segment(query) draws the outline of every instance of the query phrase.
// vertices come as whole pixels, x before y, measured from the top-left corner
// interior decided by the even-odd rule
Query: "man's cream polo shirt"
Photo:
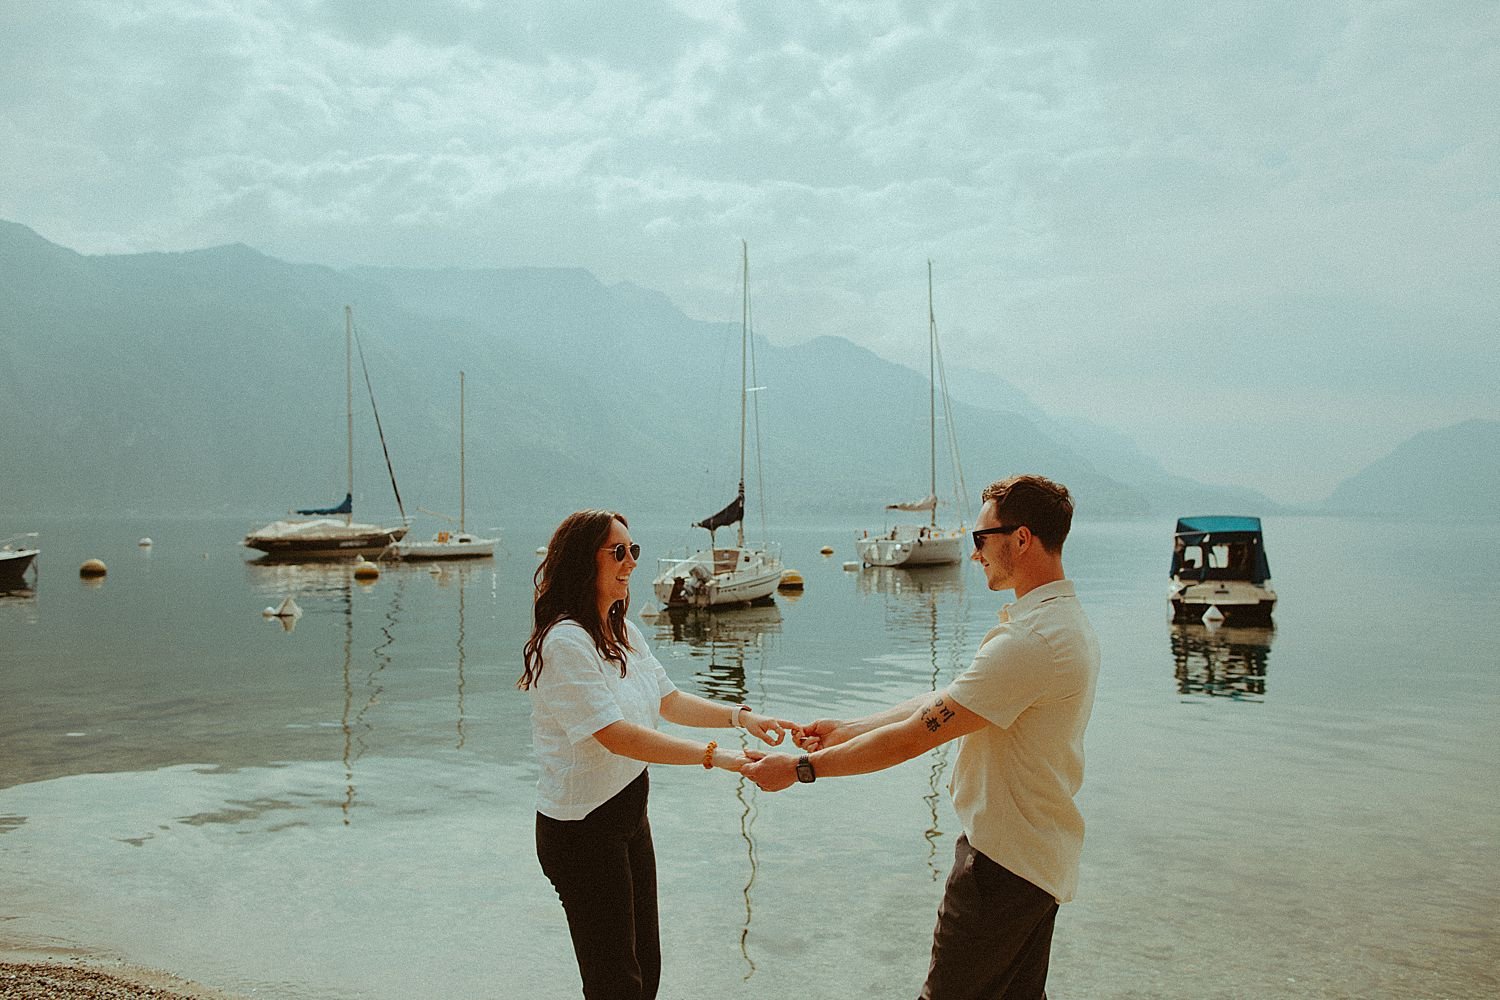
[[[971,666],[946,689],[950,697],[991,724],[961,739],[950,788],[954,806],[972,846],[1010,871],[1052,894],[1060,904],[1074,897],[1085,824],[1073,800],[1083,780],[1083,737],[1092,707],[1100,661],[1098,641],[1082,609],[1071,580],[1060,580],[1035,588],[999,612],[1000,623],[987,634]]]

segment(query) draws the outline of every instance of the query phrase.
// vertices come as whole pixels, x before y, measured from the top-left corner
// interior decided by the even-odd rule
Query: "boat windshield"
[[[1219,541],[1205,539],[1196,543],[1184,545],[1180,553],[1176,575],[1182,578],[1192,578],[1202,580],[1253,580],[1254,555],[1252,543],[1248,540]]]

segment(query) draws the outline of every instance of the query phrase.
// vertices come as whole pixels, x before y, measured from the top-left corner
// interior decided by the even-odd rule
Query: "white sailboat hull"
[[[18,587],[23,584],[27,571],[32,565],[39,553],[39,549],[32,548],[28,549],[12,550],[8,548],[0,551],[0,586],[9,587]]]
[[[439,535],[428,541],[403,540],[393,547],[392,554],[403,560],[434,560],[484,558],[493,557],[497,539],[480,538],[462,533],[449,534],[440,532]]]
[[[862,562],[868,566],[924,566],[952,564],[962,562],[967,533],[962,531],[908,526],[900,526],[882,535],[856,539],[856,550]]]
[[[690,607],[718,607],[744,605],[769,598],[776,592],[783,572],[779,550],[774,546],[758,547],[702,549],[685,558],[668,558],[659,561],[658,574],[653,581],[653,592],[667,608]]]

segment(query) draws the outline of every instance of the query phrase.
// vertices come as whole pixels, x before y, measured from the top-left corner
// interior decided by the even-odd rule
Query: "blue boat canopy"
[[[1199,516],[1178,519],[1169,576],[1173,578],[1222,579],[1241,579],[1260,585],[1271,577],[1264,549],[1260,518],[1244,516]],[[1213,549],[1221,545],[1227,549],[1227,564],[1215,565]]]
[[[342,503],[335,507],[318,509],[297,509],[296,514],[314,516],[329,515],[352,514],[352,495],[347,493]]]
[[[1202,516],[1178,519],[1176,530],[1176,534],[1193,533],[1248,532],[1260,534],[1262,529],[1260,519],[1256,517],[1238,516]]]

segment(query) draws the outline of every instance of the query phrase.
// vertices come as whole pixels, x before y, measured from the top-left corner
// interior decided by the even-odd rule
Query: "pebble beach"
[[[0,1000],[145,1000],[233,1000],[232,996],[181,980],[162,972],[125,966],[107,972],[95,967],[74,963],[38,962],[0,962]]]

